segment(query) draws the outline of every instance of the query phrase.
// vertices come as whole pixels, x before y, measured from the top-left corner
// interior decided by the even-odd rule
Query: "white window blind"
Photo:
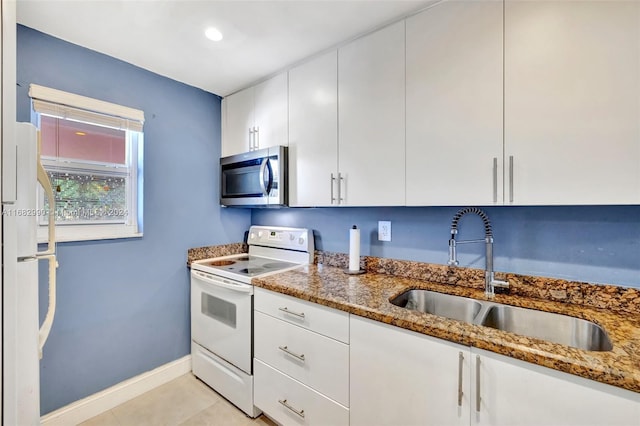
[[[35,112],[59,118],[87,122],[123,130],[142,131],[144,122],[144,112],[140,110],[82,96],[42,86],[30,84],[29,95],[32,99],[33,107]]]

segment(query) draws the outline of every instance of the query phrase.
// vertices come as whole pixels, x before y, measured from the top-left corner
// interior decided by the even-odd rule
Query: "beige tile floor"
[[[227,401],[190,373],[143,394],[100,415],[81,423],[81,426],[192,426],[200,425],[217,426],[272,426],[276,425],[264,416],[254,419],[249,418],[241,411]]]

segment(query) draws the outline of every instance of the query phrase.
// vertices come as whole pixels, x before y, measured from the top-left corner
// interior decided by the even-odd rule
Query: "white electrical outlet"
[[[391,221],[378,221],[378,240],[381,241],[391,241]]]

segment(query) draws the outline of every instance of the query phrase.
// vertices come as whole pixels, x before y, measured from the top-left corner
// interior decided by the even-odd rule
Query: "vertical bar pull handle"
[[[338,173],[338,204],[343,204],[341,203],[345,200],[344,199],[342,196],[342,183],[344,180],[344,179],[341,173]]]
[[[476,412],[480,412],[481,401],[480,386],[480,366],[481,362],[480,357],[478,354],[476,357]]]
[[[253,142],[254,136],[254,132],[252,127],[250,128],[249,129],[249,151],[253,151],[254,149]]]
[[[463,383],[463,365],[464,357],[463,352],[459,352],[459,361],[458,382],[458,406],[461,407],[462,405],[463,391],[462,387]]]
[[[255,144],[255,149],[258,150],[260,146],[259,139],[259,126],[255,128],[256,139]]]
[[[497,186],[498,182],[497,175],[498,160],[496,156],[493,159],[493,202],[497,204],[498,198],[498,190]]]
[[[333,173],[332,172],[330,177],[331,191],[331,204],[334,204],[336,200],[335,196],[334,195],[334,186],[336,178],[335,178]]]
[[[514,202],[514,157],[510,155],[509,160],[509,202],[512,203]]]

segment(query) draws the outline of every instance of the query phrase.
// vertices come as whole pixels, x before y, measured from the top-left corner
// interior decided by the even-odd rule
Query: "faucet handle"
[[[448,265],[451,266],[458,266],[459,262],[457,261],[456,248],[456,241],[453,237],[453,234],[452,237],[449,241],[449,256]]]
[[[495,279],[495,273],[491,270],[489,277],[489,283],[491,287],[499,288],[503,288],[505,289],[509,288],[509,282],[504,280],[499,280]]]
[[[509,288],[509,282],[507,281],[497,280],[493,279],[490,284],[491,284],[492,287],[497,288]]]

